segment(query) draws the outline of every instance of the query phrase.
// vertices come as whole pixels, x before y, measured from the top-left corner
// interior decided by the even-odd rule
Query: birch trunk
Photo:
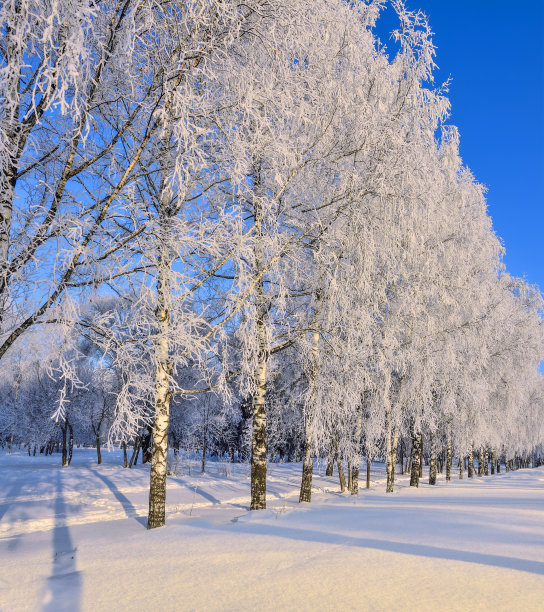
[[[437,462],[436,439],[436,435],[431,433],[430,438],[430,455],[429,478],[429,485],[436,485],[437,475]]]
[[[387,474],[386,492],[393,492],[394,484],[394,462],[392,462],[393,435],[392,431],[391,414],[390,408],[387,408],[385,416],[386,420],[386,476]]]
[[[68,418],[66,417],[64,422],[64,426],[60,429],[62,429],[62,465],[63,467],[68,465],[67,440],[68,426]],[[10,455],[11,453],[11,443],[10,445]]]
[[[128,467],[131,469],[133,465],[136,465],[137,457],[139,450],[140,441],[139,436],[137,436],[134,443],[133,447],[133,451],[131,457]]]
[[[474,463],[473,448],[473,444],[471,440],[469,451],[468,464],[468,478],[473,478],[474,474]]]
[[[18,137],[18,133],[24,131],[17,128],[19,122],[20,108],[20,91],[21,69],[17,70],[8,70],[4,76],[7,96],[3,103],[3,117],[7,130],[8,148],[12,149],[5,166],[0,168],[0,328],[2,328],[7,295],[8,262],[10,233],[12,225],[13,207],[18,166],[22,150],[22,138]],[[12,61],[14,65],[21,67],[23,63],[23,51],[22,46],[18,39],[18,21],[23,10],[22,3],[16,2],[14,11],[11,11],[5,26],[6,38],[6,59]],[[8,100],[14,101],[9,105]]]
[[[462,480],[463,478],[463,458],[461,457],[459,461],[459,480]]]
[[[267,365],[269,355],[266,328],[266,318],[268,309],[265,297],[264,284],[262,273],[265,267],[265,257],[263,241],[263,212],[261,202],[256,198],[254,202],[255,234],[255,245],[254,249],[255,263],[254,274],[260,277],[255,287],[257,359],[255,374],[255,391],[253,401],[253,422],[251,468],[251,510],[266,509],[266,504],[267,449],[266,426],[266,387]],[[254,174],[255,193],[258,194],[260,186],[260,165],[257,164]]]
[[[97,464],[100,465],[102,461],[101,460],[101,447],[100,436],[98,433],[96,436],[97,461]]]
[[[344,493],[346,490],[346,479],[341,460],[337,457],[337,463],[341,493]]]
[[[371,464],[371,460],[369,456],[367,456],[366,465],[366,488],[368,489],[370,488],[370,484]]]
[[[421,459],[422,443],[422,434],[420,433],[413,434],[412,435],[412,460],[411,471],[410,486],[417,488],[419,486],[420,470]]]
[[[363,410],[363,400],[357,414],[357,421],[355,434],[355,438],[357,446],[357,452],[353,459],[352,474],[352,478],[351,495],[358,495],[359,491],[360,450],[362,445]]]
[[[448,427],[447,447],[446,454],[446,480],[449,481],[451,480],[452,454],[451,432]]]
[[[357,496],[359,492],[359,462],[357,459],[357,463],[354,464],[352,472],[352,481],[351,494]]]
[[[170,359],[170,333],[171,315],[169,307],[171,298],[170,275],[171,258],[167,242],[168,224],[168,217],[166,213],[168,206],[168,193],[163,183],[161,191],[161,230],[164,235],[160,236],[157,288],[157,303],[156,314],[157,338],[155,344],[155,412],[152,433],[152,444],[148,522],[148,529],[162,527],[165,523],[166,485],[168,438],[170,399],[170,379],[172,372],[172,363]]]
[[[72,458],[73,454],[73,428],[70,422],[68,422],[69,437],[68,450],[68,454],[67,465],[69,466],[71,463]]]
[[[495,466],[496,462],[494,449],[491,449],[491,475],[494,475],[495,473]]]
[[[312,427],[311,419],[314,405],[317,399],[317,385],[319,346],[319,332],[316,328],[313,332],[313,339],[312,352],[313,362],[310,374],[310,383],[311,389],[308,408],[305,415],[305,440],[302,479],[299,498],[299,502],[311,502],[311,492],[313,473]]]

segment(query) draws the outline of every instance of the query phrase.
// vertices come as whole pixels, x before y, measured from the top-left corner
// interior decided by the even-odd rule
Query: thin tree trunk
[[[459,465],[459,479],[462,480],[463,478],[463,462],[464,462],[463,458],[460,458]]]
[[[430,456],[429,479],[429,485],[436,485],[437,475],[437,462],[436,439],[436,435],[431,433],[430,436]]]
[[[312,425],[311,420],[315,403],[317,399],[317,382],[318,368],[319,346],[319,331],[314,328],[313,335],[312,355],[313,361],[310,373],[310,383],[311,389],[309,399],[309,404],[304,414],[305,437],[303,463],[302,477],[299,498],[299,503],[311,501],[311,492],[313,473],[312,429]],[[315,302],[319,302],[318,295]]]
[[[127,457],[127,448],[126,441],[123,441],[122,444],[123,452],[124,468],[127,468],[128,464]]]
[[[97,460],[97,464],[100,465],[102,461],[101,458],[101,451],[100,440],[100,436],[98,433],[96,436],[96,440]]]
[[[370,487],[371,464],[371,459],[367,454],[366,463],[366,488],[369,489]]]
[[[69,466],[71,463],[73,452],[73,429],[72,424],[68,422],[69,435],[68,454],[67,465]]]
[[[67,422],[65,419],[65,422],[64,427],[60,428],[62,429],[62,466],[66,466],[67,464]]]
[[[487,445],[484,450],[484,461],[483,465],[484,469],[484,475],[487,476],[489,475],[489,453]]]
[[[266,480],[267,470],[266,457],[267,453],[266,430],[266,386],[267,354],[265,348],[265,332],[263,319],[259,332],[261,346],[256,373],[256,388],[253,405],[253,424],[251,470],[251,510],[266,509]]]
[[[359,459],[357,458],[353,465],[352,472],[352,480],[351,495],[358,495],[359,491]]]
[[[411,473],[410,486],[418,488],[419,484],[421,461],[422,433],[412,433],[412,458]]]
[[[311,491],[313,472],[313,459],[311,445],[311,436],[308,430],[305,437],[302,477],[299,498],[299,503],[311,501]],[[306,429],[309,430],[308,425],[306,425]]]
[[[207,436],[208,430],[207,415],[206,418],[206,422],[204,428],[202,444],[202,448],[201,469],[201,473],[205,473],[205,466],[207,446]]]
[[[266,320],[268,308],[264,290],[264,279],[262,275],[265,265],[265,257],[263,241],[263,230],[264,212],[258,197],[254,201],[254,214],[255,244],[254,248],[255,266],[254,274],[259,278],[255,286],[256,326],[256,338],[258,349],[255,376],[255,389],[253,401],[253,422],[251,468],[251,510],[266,509],[267,448],[266,413],[266,389],[267,365],[269,354],[266,330]],[[256,196],[260,195],[261,183],[261,165],[258,161],[255,165],[253,173],[254,189]]]
[[[398,440],[398,431],[396,427],[394,432],[392,426],[390,409],[386,409],[386,469],[387,475],[386,492],[393,492],[394,488],[394,483],[396,456],[396,448]]]
[[[449,481],[451,480],[452,456],[451,433],[449,426],[448,429],[447,445],[446,454],[446,480]]]
[[[325,475],[329,477],[333,476],[334,462],[333,458],[334,457],[330,456],[327,464]]]
[[[483,476],[483,470],[484,456],[483,449],[481,446],[480,448],[478,460],[478,475],[479,477]]]
[[[162,350],[158,350],[166,359],[159,359],[156,375],[155,408],[155,415],[152,432],[153,440],[151,463],[148,521],[148,530],[165,525],[166,485],[167,457],[168,441],[169,411],[170,396],[169,391],[169,379],[171,368],[167,360],[167,339],[163,342],[161,338]]]
[[[171,298],[170,278],[171,256],[167,239],[169,230],[167,212],[169,204],[168,190],[163,183],[161,187],[161,229],[159,253],[157,288],[157,307],[155,313],[158,335],[155,344],[155,355],[156,359],[155,374],[155,409],[152,433],[152,444],[148,519],[147,528],[151,529],[163,526],[165,522],[167,461],[170,399],[170,379],[173,365],[170,359],[170,346],[169,339],[170,333],[171,315],[169,307]]]
[[[134,443],[133,447],[133,451],[131,457],[129,465],[129,469],[131,469],[133,465],[136,465],[137,457],[138,451],[139,453],[140,440],[139,436],[137,436]]]
[[[495,473],[495,467],[496,461],[494,449],[491,449],[491,475],[494,475]]]
[[[364,398],[362,398],[357,414],[355,437],[357,447],[356,450],[357,451],[353,459],[352,471],[351,495],[358,495],[359,489],[360,451],[362,447],[362,438],[363,418]]]
[[[473,478],[474,474],[474,459],[473,446],[473,442],[471,441],[469,450],[468,465],[468,478]]]
[[[342,464],[337,452],[336,456],[336,460],[338,471],[341,493],[344,493],[346,489],[346,480],[345,475]]]

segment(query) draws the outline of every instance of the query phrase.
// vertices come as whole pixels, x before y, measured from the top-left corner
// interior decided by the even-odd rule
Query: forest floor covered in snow
[[[132,610],[464,610],[542,610],[544,598],[544,467],[448,483],[441,474],[437,485],[410,489],[407,476],[397,475],[396,493],[386,495],[384,466],[373,466],[371,489],[361,489],[359,497],[339,493],[337,477],[324,477],[324,466],[316,466],[312,504],[298,505],[301,464],[269,464],[268,509],[250,513],[248,465],[209,462],[207,474],[200,474],[196,462],[180,461],[178,476],[168,478],[167,527],[146,531],[148,466],[123,469],[120,452],[103,452],[103,464],[98,467],[93,449],[75,449],[71,467],[59,468],[60,455],[28,457],[22,452],[0,453],[0,608],[2,612],[25,610]]]

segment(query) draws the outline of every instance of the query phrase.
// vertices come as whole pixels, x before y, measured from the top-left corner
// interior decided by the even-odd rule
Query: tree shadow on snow
[[[236,529],[244,530],[242,532],[258,535],[272,535],[286,539],[367,548],[403,554],[425,557],[472,563],[544,575],[544,562],[454,549],[411,543],[365,538],[360,538],[319,531],[301,529],[284,526],[276,526],[268,522],[264,523],[237,523]],[[211,529],[219,529],[226,530],[230,528],[211,525],[206,525]]]
[[[197,494],[214,504],[221,504],[221,500],[220,500],[209,493],[205,491],[201,488],[197,486],[198,487],[191,487]]]
[[[105,483],[122,506],[127,518],[135,518],[136,521],[144,526],[147,526],[147,519],[138,515],[136,508],[128,498],[117,487],[110,479],[96,470],[95,475],[101,479]]]
[[[52,572],[47,582],[47,586],[43,602],[43,612],[59,612],[65,610],[76,611],[80,609],[81,582],[81,576],[77,568],[77,550],[72,541],[69,528],[65,525],[66,507],[64,500],[60,470],[57,474],[55,509],[55,525],[53,531],[53,543]]]

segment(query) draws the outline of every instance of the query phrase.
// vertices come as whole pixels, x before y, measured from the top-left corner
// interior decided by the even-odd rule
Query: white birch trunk
[[[163,184],[161,196],[161,229],[157,287],[157,305],[156,312],[157,338],[155,348],[155,413],[152,434],[153,445],[151,462],[148,525],[148,530],[165,525],[166,485],[169,415],[170,401],[170,380],[172,372],[172,363],[170,359],[170,332],[171,314],[169,309],[171,298],[170,275],[171,257],[169,251],[167,236],[168,228],[167,203],[167,191]]]
[[[311,491],[313,472],[312,426],[311,417],[313,411],[313,407],[317,398],[317,383],[316,385],[318,363],[319,347],[319,330],[313,330],[313,344],[312,348],[313,356],[313,362],[310,377],[311,393],[309,403],[310,409],[305,418],[305,438],[302,479],[299,498],[299,502],[311,502]]]
[[[266,393],[267,365],[269,353],[266,329],[267,305],[264,290],[264,284],[262,274],[265,267],[265,258],[263,240],[263,212],[261,202],[255,197],[254,207],[255,229],[255,245],[254,250],[255,262],[254,276],[261,276],[255,287],[257,359],[254,384],[252,445],[251,468],[251,510],[266,509],[267,444],[266,417]],[[260,190],[260,165],[256,164],[254,172],[254,181],[255,193],[258,197]]]

